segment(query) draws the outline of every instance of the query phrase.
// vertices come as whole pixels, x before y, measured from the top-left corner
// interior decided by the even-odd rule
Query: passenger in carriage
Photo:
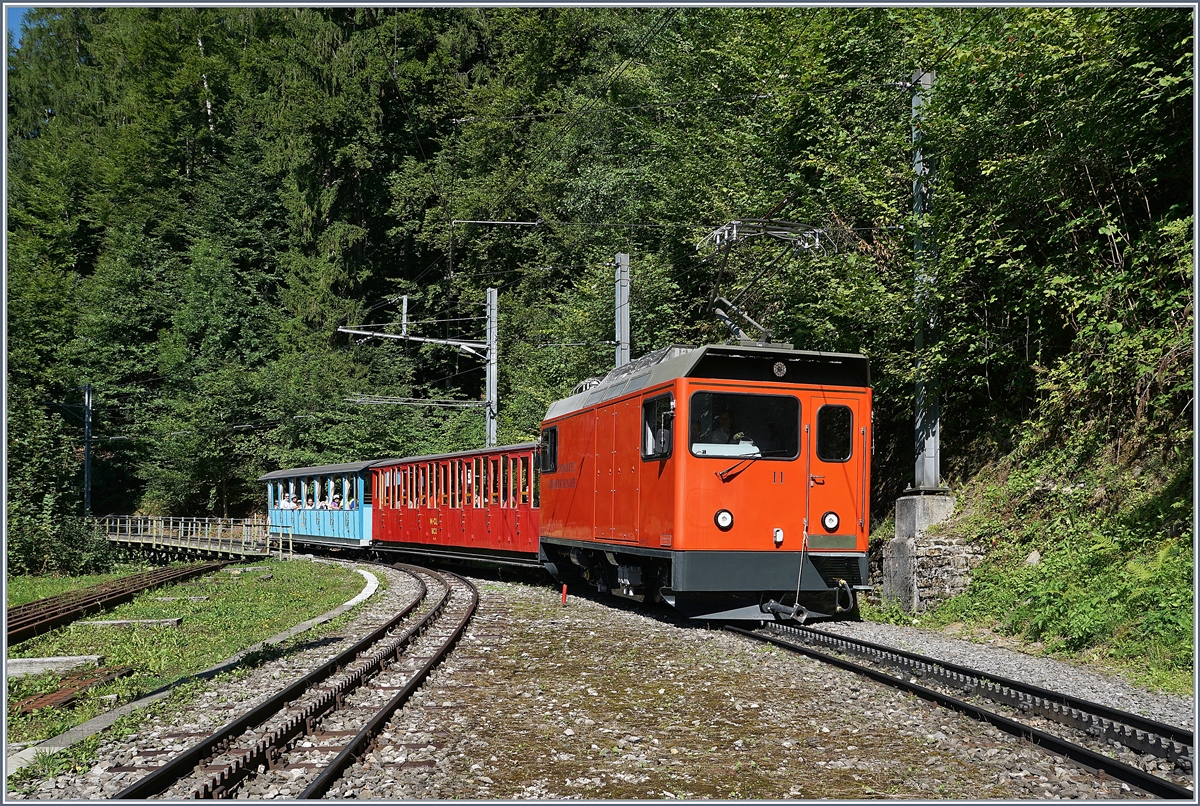
[[[331,510],[341,510],[342,508],[341,495],[334,495],[331,503],[330,503],[328,508]]]
[[[284,493],[279,508],[285,510],[291,510],[296,508],[295,504],[292,500],[290,493]]]
[[[304,509],[310,509],[308,510],[314,509],[314,504],[312,496],[308,496]]]
[[[357,501],[354,497],[350,497],[346,502],[345,509],[350,510],[355,510],[359,507]]]

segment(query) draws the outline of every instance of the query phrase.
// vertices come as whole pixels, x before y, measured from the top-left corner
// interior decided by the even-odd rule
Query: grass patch
[[[958,514],[939,527],[943,534],[959,535],[983,542],[988,552],[965,592],[916,617],[877,607],[864,609],[864,618],[939,628],[955,621],[1042,643],[1045,652],[1069,661],[1103,666],[1146,686],[1182,693],[1192,692],[1194,643],[1193,546],[1190,456],[1172,448],[1179,440],[1139,439],[1124,433],[1122,442],[1109,442],[1083,428],[1060,446],[1023,447],[977,476],[958,492]]]
[[[120,566],[110,573],[79,576],[53,575],[39,576],[8,576],[6,582],[6,602],[8,607],[20,605],[87,587],[113,581],[137,573],[149,570],[153,567],[146,564],[130,564]]]
[[[353,597],[363,586],[362,576],[342,566],[295,561],[268,560],[254,563],[268,570],[234,574],[222,570],[193,581],[143,592],[136,599],[90,619],[145,619],[184,618],[179,627],[135,625],[126,627],[95,627],[76,623],[9,648],[9,658],[75,655],[103,655],[107,665],[132,666],[135,675],[89,690],[82,701],[70,709],[45,709],[29,717],[9,716],[7,740],[13,743],[46,739],[98,715],[104,709],[100,697],[115,693],[120,704],[215,664],[246,647],[325,612]],[[57,675],[10,679],[7,694],[10,702],[57,683]],[[182,597],[207,595],[207,601],[157,601],[158,597]]]

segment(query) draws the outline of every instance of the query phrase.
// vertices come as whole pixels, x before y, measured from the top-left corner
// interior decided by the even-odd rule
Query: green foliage
[[[1126,433],[1120,445],[1096,438],[1101,426],[1079,430],[1066,445],[999,463],[963,490],[965,515],[945,527],[955,533],[973,536],[991,549],[983,565],[973,571],[969,590],[938,608],[927,619],[936,625],[957,621],[986,624],[1042,642],[1046,650],[1125,667],[1141,680],[1174,688],[1191,686],[1194,647],[1193,536],[1189,495],[1193,484],[1190,459],[1162,452],[1156,442],[1136,433]]]
[[[1184,418],[1191,401],[1191,222],[1184,177],[1191,163],[1192,132],[1182,122],[1191,106],[1191,15],[1155,12],[1133,19],[1122,10],[1079,9],[1003,10],[979,15],[980,34],[958,50],[939,75],[925,127],[925,144],[939,165],[930,228],[936,242],[937,310],[941,340],[930,358],[943,383],[944,428],[994,443],[1003,453],[1015,445],[1023,420],[1038,419],[1054,442],[1059,429],[1073,429],[1081,410],[1100,417],[1112,433],[1147,424],[1163,437]],[[959,475],[993,457],[978,448],[951,457]]]
[[[30,511],[23,502],[10,502],[7,514],[7,553],[9,574],[36,574],[69,575],[102,573],[113,568],[120,558],[119,552],[98,529],[94,521],[56,514],[51,497],[46,495],[40,512]]]
[[[880,623],[904,626],[912,626],[920,623],[920,620],[903,610],[897,602],[887,602],[880,604],[873,603],[864,598],[860,602],[860,610],[863,620]]]

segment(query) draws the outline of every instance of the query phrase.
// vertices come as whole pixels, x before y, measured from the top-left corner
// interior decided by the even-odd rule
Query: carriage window
[[[741,457],[793,459],[799,455],[799,432],[800,404],[797,398],[785,395],[765,395],[698,392],[692,395],[689,405],[689,441],[691,452],[698,457]]]
[[[511,466],[511,457],[503,457],[501,460],[501,495],[500,502],[502,507],[507,507],[511,505],[511,498],[510,494],[512,481]]]
[[[557,426],[543,430],[538,459],[538,469],[544,473],[554,473],[557,469]]]
[[[482,498],[481,491],[483,483],[482,471],[483,463],[480,458],[476,457],[472,461],[471,467],[468,471],[467,484],[469,497],[474,508],[480,508],[482,505]]]
[[[669,457],[671,453],[674,416],[674,398],[669,394],[647,400],[643,405],[643,427],[642,456],[646,459],[661,459]]]
[[[852,455],[853,430],[852,413],[850,407],[838,405],[827,405],[820,408],[817,415],[817,455],[820,460],[827,462],[846,462]]]

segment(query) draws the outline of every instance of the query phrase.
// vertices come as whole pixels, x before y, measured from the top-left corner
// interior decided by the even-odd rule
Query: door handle
[[[824,485],[824,475],[810,475],[810,486],[817,485]]]

